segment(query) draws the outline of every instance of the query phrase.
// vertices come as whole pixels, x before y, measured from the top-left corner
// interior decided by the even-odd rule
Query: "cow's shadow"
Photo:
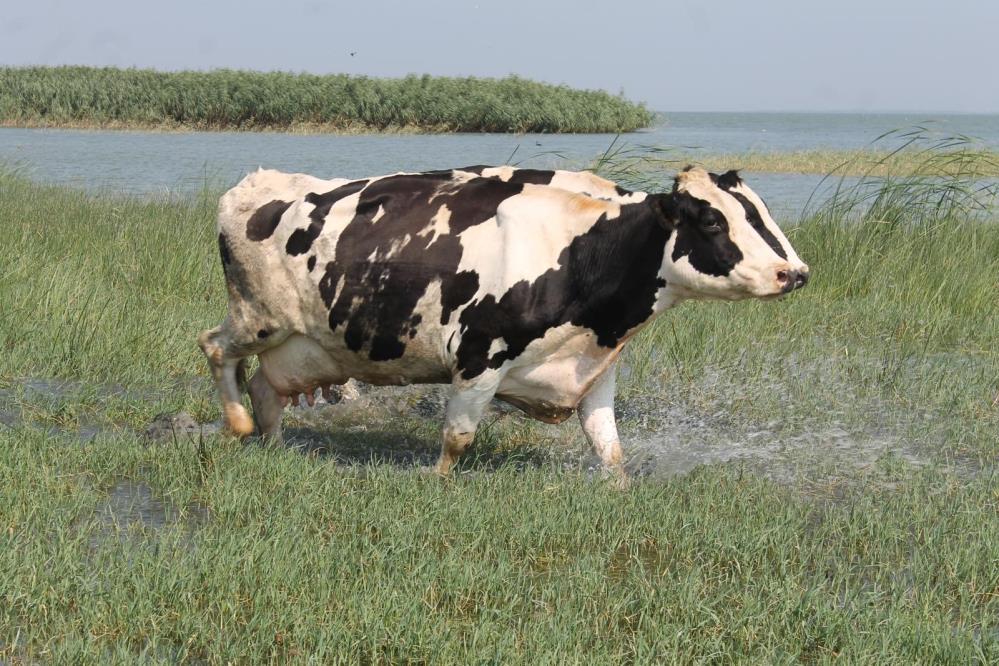
[[[388,425],[383,429],[345,427],[317,428],[305,426],[286,426],[283,430],[284,438],[283,445],[289,449],[310,457],[330,459],[340,465],[352,466],[375,464],[385,464],[400,468],[417,468],[434,464],[438,451],[437,442],[431,438],[420,436]]]
[[[392,387],[372,387],[361,384],[360,395],[352,399],[310,408],[299,405],[287,410],[283,420],[283,446],[307,456],[333,460],[337,465],[362,466],[381,464],[408,470],[424,470],[435,463],[440,451],[440,437],[447,396],[447,388],[432,386]],[[458,470],[493,470],[503,467],[547,467],[567,464],[567,455],[578,462],[580,450],[570,452],[563,446],[552,446],[552,431],[541,433],[525,429],[533,422],[516,408],[494,401],[481,422],[473,444],[460,461]]]
[[[378,426],[335,426],[322,428],[298,425],[284,427],[282,446],[306,456],[332,460],[338,465],[353,467],[373,465],[387,465],[403,470],[425,471],[436,463],[440,450],[440,438],[428,427],[419,428],[419,432],[388,422]],[[488,423],[459,463],[458,470],[492,471],[504,467],[550,467],[554,464],[565,465],[564,452],[532,446],[509,445],[502,433],[491,432]]]

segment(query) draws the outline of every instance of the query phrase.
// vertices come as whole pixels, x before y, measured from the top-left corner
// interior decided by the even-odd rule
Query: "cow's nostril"
[[[779,283],[783,285],[787,283],[788,279],[788,272],[784,270],[778,270],[776,278]]]

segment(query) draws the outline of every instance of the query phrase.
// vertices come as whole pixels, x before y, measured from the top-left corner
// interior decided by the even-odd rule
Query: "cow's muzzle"
[[[804,287],[807,283],[809,278],[809,274],[808,270],[801,270],[787,269],[777,271],[777,280],[781,287],[781,293],[785,294],[797,289]]]

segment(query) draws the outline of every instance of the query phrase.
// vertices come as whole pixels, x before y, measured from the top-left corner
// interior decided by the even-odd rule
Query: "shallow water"
[[[210,518],[207,507],[196,503],[188,505],[181,511],[159,500],[154,494],[152,488],[143,482],[125,478],[118,481],[107,493],[106,497],[95,510],[95,516],[98,527],[91,537],[91,546],[96,548],[105,543],[116,540],[123,543],[141,534],[149,534],[173,525],[178,525],[189,534]],[[192,543],[187,540],[186,545],[190,547]]]
[[[722,403],[699,407],[653,395],[618,396],[616,410],[628,471],[633,477],[664,478],[687,474],[701,466],[737,463],[750,472],[784,484],[800,485],[801,480],[846,483],[871,476],[885,460],[897,460],[912,468],[941,464],[941,458],[929,447],[905,436],[905,423],[894,423],[887,413],[873,416],[866,425],[829,419],[797,424],[789,430],[780,419],[747,425],[733,422],[729,411]],[[288,408],[283,418],[285,445],[306,454],[328,456],[346,467],[381,462],[408,469],[432,465],[438,453],[437,428],[442,421],[449,389],[441,386],[376,387],[358,384],[356,397],[329,404],[318,395],[315,408],[299,405]],[[0,426],[37,428],[85,442],[99,436],[131,431],[150,444],[200,443],[220,432],[220,422],[200,423],[184,412],[158,415],[142,430],[83,423],[71,430],[33,422],[18,410],[13,392],[0,390]],[[582,468],[599,474],[600,462],[588,452],[575,417],[560,426],[544,426],[539,435],[562,443],[510,453],[485,453],[476,466],[509,463],[535,465],[557,464],[568,469]],[[104,524],[127,525],[132,523],[160,527],[175,516],[150,495],[149,489],[128,481],[113,489],[101,513]],[[148,399],[153,391],[98,384],[87,389],[82,383],[31,378],[23,381],[23,401],[54,404],[82,394]],[[494,400],[482,423],[529,421],[518,409]],[[973,464],[952,471],[962,476],[976,473]],[[415,435],[411,426],[419,421],[430,425]],[[716,381],[706,372],[704,383]],[[928,414],[911,418],[933,418]]]
[[[222,187],[235,183],[242,175],[260,166],[308,173],[322,177],[357,177],[401,171],[416,171],[476,164],[518,163],[535,167],[584,166],[607,149],[616,140],[612,134],[564,135],[529,134],[367,135],[354,136],[224,132],[172,133],[1,128],[0,133],[0,163],[22,167],[28,175],[40,181],[136,194],[197,191],[205,186]],[[662,123],[648,130],[622,135],[619,141],[628,146],[653,146],[703,150],[712,153],[770,152],[824,148],[839,149],[863,148],[884,132],[921,123],[940,135],[962,133],[980,138],[985,145],[999,148],[999,115],[940,115],[929,118],[920,115],[675,113],[666,115]],[[751,183],[783,214],[800,211],[822,177],[810,174],[753,174]]]

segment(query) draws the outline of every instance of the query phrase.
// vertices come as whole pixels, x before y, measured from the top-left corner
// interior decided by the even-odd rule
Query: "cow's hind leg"
[[[626,477],[622,463],[623,455],[617,430],[614,409],[614,399],[616,380],[616,366],[610,366],[600,377],[578,406],[578,416],[584,432],[594,452],[600,457],[605,469],[618,479],[623,486],[626,482]]]
[[[261,435],[279,441],[281,440],[281,421],[283,412],[287,399],[279,395],[267,380],[262,371],[258,368],[250,380],[248,386],[254,419]]]
[[[228,318],[221,326],[202,332],[198,339],[199,345],[205,354],[222,403],[224,428],[234,434],[243,438],[253,432],[253,421],[242,404],[238,377],[241,361],[257,351],[252,349],[247,349],[247,344],[235,340],[229,328]]]
[[[488,404],[495,394],[499,384],[499,377],[480,378],[473,384],[455,382],[454,391],[446,406],[445,421],[442,436],[442,446],[439,458],[434,468],[435,472],[441,475],[447,475],[452,467],[472,443],[479,422]]]

